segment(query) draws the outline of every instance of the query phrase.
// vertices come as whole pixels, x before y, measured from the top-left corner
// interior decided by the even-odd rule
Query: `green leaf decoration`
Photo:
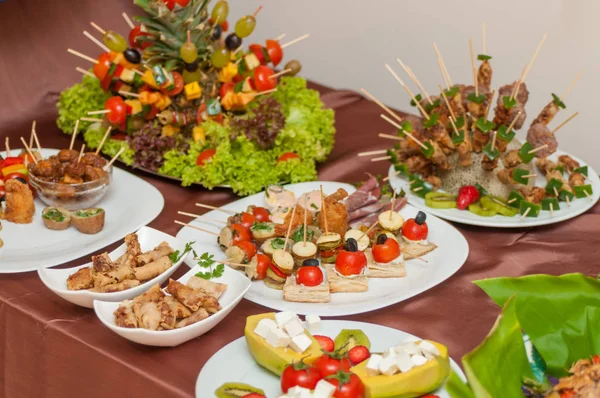
[[[417,101],[421,101],[422,100],[422,96],[421,94],[417,94],[415,97],[415,98]],[[411,99],[410,104],[410,105],[414,107],[416,106],[416,102],[415,101]]]
[[[481,104],[486,100],[486,96],[483,94],[478,95],[478,97],[475,93],[471,93],[467,95],[467,99],[472,102],[477,104]]]
[[[483,54],[479,54],[477,57],[478,60],[483,61],[489,60],[493,58],[492,57],[488,55]]]
[[[439,115],[438,113],[433,113],[429,115],[429,119],[424,121],[423,124],[424,127],[428,129],[433,127],[438,123]]]
[[[441,105],[441,101],[442,100],[438,99],[434,101],[433,100],[433,104],[426,102],[424,105],[424,110],[428,113],[437,108]]]
[[[563,109],[566,109],[566,106],[562,100],[554,93],[552,93],[553,101],[557,106]]]
[[[503,102],[504,106],[506,109],[510,109],[517,105],[517,101],[516,98],[512,98],[511,100],[510,96],[504,96],[503,98]]]
[[[451,88],[444,91],[445,96],[450,99],[451,98],[458,94],[461,88],[455,85],[456,86],[451,87]]]

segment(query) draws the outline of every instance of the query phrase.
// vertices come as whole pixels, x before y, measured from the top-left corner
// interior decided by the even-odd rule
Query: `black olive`
[[[426,221],[426,214],[423,212],[421,211],[420,210],[415,218],[415,223],[419,225],[423,225]]]
[[[225,44],[228,49],[232,51],[237,49],[237,48],[241,46],[242,42],[242,40],[239,36],[234,33],[230,33],[227,37],[225,41]]]
[[[212,37],[215,40],[219,40],[222,34],[222,28],[220,24],[218,24],[213,28]]]
[[[303,261],[302,266],[319,266],[319,261],[316,259],[310,258],[312,259],[307,259]]]
[[[348,238],[346,241],[345,246],[345,250],[349,251],[350,252],[354,252],[358,251],[358,246],[357,241],[353,238]]]
[[[376,240],[376,244],[380,245],[385,244],[386,240],[387,242],[388,236],[385,234],[379,234]]]
[[[135,64],[139,64],[141,61],[141,56],[138,50],[131,48],[127,48],[123,53],[126,60],[130,63]]]
[[[190,72],[193,72],[197,70],[198,66],[198,61],[197,59],[192,63],[191,64],[185,63],[185,69]]]

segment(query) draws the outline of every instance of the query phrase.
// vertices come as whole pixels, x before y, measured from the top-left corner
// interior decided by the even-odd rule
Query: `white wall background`
[[[442,81],[432,46],[434,40],[440,49],[453,82],[472,83],[468,39],[473,38],[476,54],[481,52],[481,22],[487,24],[487,52],[491,55],[494,74],[492,85],[496,87],[516,80],[525,64],[529,61],[544,33],[548,32],[548,37],[526,82],[529,88],[528,121],[549,101],[551,91],[560,95],[583,67],[585,73],[566,100],[567,110],[560,113],[551,126],[555,126],[577,110],[581,114],[557,134],[561,149],[572,152],[600,170],[600,136],[598,98],[600,91],[600,0],[594,0],[424,0],[231,0],[229,22],[234,24],[239,17],[253,12],[259,5],[263,5],[252,41],[261,43],[282,33],[287,33],[286,40],[310,33],[310,39],[286,49],[284,60],[299,58],[303,65],[302,76],[331,87],[357,90],[364,87],[385,103],[408,111],[408,96],[384,68],[384,63],[391,63],[398,73],[402,71],[394,59],[399,56],[412,69],[431,94]],[[401,77],[408,83],[408,77],[401,73]]]

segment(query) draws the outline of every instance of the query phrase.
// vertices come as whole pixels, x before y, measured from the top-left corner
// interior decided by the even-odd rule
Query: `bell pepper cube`
[[[529,177],[524,177],[530,174],[529,170],[519,168],[515,168],[512,173],[512,177],[515,182],[519,184],[526,185],[529,183]]]
[[[543,198],[541,202],[541,204],[542,210],[549,211],[553,211],[560,210],[560,206],[557,198],[550,197],[552,198]]]
[[[510,109],[517,105],[517,101],[516,98],[512,98],[508,96],[504,96],[503,99],[503,104],[506,109]]]
[[[531,162],[534,158],[535,157],[535,153],[530,153],[534,148],[529,142],[525,142],[520,149],[518,153],[519,156],[523,162],[523,163],[527,164]]]
[[[574,193],[576,198],[583,198],[590,197],[593,193],[592,186],[589,184],[586,185],[576,186],[573,187]]]
[[[143,109],[140,101],[136,99],[128,99],[123,102],[131,109],[130,115],[135,115],[142,112]]]
[[[458,134],[455,132],[452,133],[451,138],[454,145],[459,145],[463,143],[465,139],[465,132],[462,128],[461,130],[458,130]],[[450,130],[453,131],[453,130],[454,129]]]
[[[422,153],[423,153],[426,158],[431,158],[434,152],[434,148],[430,141],[425,141],[424,144],[426,148],[421,148]]]
[[[158,85],[155,79],[154,75],[151,70],[146,70],[142,78],[142,81],[147,84],[151,87],[155,89],[158,89]]]
[[[400,174],[408,176],[409,172],[408,171],[408,165],[403,163],[397,163],[399,164],[394,164],[394,167],[395,171],[399,172]]]
[[[423,180],[419,179],[410,184],[410,191],[416,195],[422,198],[425,198],[425,195],[433,190],[430,184],[425,183]]]
[[[212,99],[207,101],[207,112],[209,116],[215,116],[220,114],[221,112],[221,107],[220,102],[216,99]]]
[[[163,125],[161,132],[162,136],[170,137],[176,135],[178,132],[179,134],[180,129],[179,127],[172,125],[165,125],[164,127]]]
[[[570,202],[571,201],[575,198],[575,194],[565,189],[562,189],[559,193],[559,197],[561,201],[566,201]]]
[[[512,141],[512,139],[516,136],[516,132],[512,129],[509,131],[507,131],[507,127],[505,126],[500,126],[497,130],[497,138],[503,141],[508,142]]]
[[[8,174],[17,172],[20,173],[27,175],[28,173],[27,167],[22,163],[18,164],[14,164],[10,166],[4,167],[1,170],[3,176],[7,176]]]
[[[429,119],[425,120],[423,123],[423,127],[427,129],[429,129],[433,127],[438,123],[439,115],[438,113],[432,113],[429,115]]]
[[[389,149],[386,151],[386,155],[390,157],[390,161],[392,164],[396,164],[399,161],[397,153],[393,150]]]
[[[491,160],[495,160],[500,154],[500,152],[497,147],[497,145],[492,151],[492,146],[491,148],[492,143],[490,142],[484,146],[482,150],[483,153],[488,156]]]
[[[555,169],[555,170],[561,172],[559,173],[564,174],[565,170],[565,169],[564,165],[557,165]]]
[[[520,204],[524,199],[524,197],[517,191],[513,190],[509,195],[508,197],[508,201],[507,201],[510,206],[516,208],[520,208]]]
[[[530,217],[534,218],[538,216],[541,208],[541,206],[534,203],[523,200],[520,203],[519,212],[522,216],[525,215],[526,217]]]
[[[579,167],[573,170],[575,172],[581,173],[587,177],[588,177],[588,167],[587,165],[585,166]]]
[[[189,83],[184,86],[184,90],[186,98],[186,99],[191,100],[199,98],[202,94],[202,91],[197,81],[192,81],[194,82]]]
[[[205,143],[206,137],[204,128],[203,128],[199,126],[194,126],[192,132],[192,136],[194,141],[196,142]]]
[[[482,117],[478,119],[477,120],[475,124],[477,129],[478,129],[483,133],[487,134],[488,133],[494,128],[494,124],[492,121],[486,120],[484,120],[486,119]]]
[[[545,188],[546,192],[549,194],[554,195],[562,188],[563,184],[563,182],[559,180],[552,178],[547,184]]]

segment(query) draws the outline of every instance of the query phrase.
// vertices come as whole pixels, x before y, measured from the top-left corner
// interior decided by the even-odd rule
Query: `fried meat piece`
[[[74,273],[68,276],[67,281],[67,288],[70,290],[82,290],[92,288],[94,284],[93,277],[93,273],[92,268],[88,267],[84,267],[86,268],[81,268]]]
[[[567,172],[571,172],[575,169],[580,167],[580,163],[575,160],[568,155],[560,155],[558,158],[558,163],[559,167],[560,165],[564,166],[564,167]]]
[[[545,158],[541,158],[536,160],[536,167],[545,175],[555,170],[557,166],[557,164]]]
[[[513,168],[521,164],[523,162],[522,161],[518,153],[518,150],[511,150],[504,155],[502,159],[503,164],[505,168]]]
[[[527,141],[536,149],[541,147],[545,147],[543,149],[536,151],[536,157],[540,158],[544,158],[549,156],[555,152],[558,147],[558,143],[554,134],[550,131],[546,125],[538,123],[531,126],[528,131],[527,136]]]
[[[175,327],[178,328],[182,328],[201,321],[209,317],[209,313],[204,308],[200,308],[199,310],[195,312],[190,316],[177,322]]]
[[[524,186],[519,188],[519,191],[523,196],[526,201],[538,204],[540,204],[542,200],[546,195],[545,189],[540,187],[534,187]]]
[[[329,232],[335,232],[343,236],[346,232],[348,228],[348,215],[346,205],[340,202],[348,196],[348,194],[345,190],[340,188],[334,193],[326,197],[324,201],[325,205],[325,209],[319,212],[317,218],[318,223],[321,230],[325,231],[325,215],[327,219],[327,228]]]
[[[6,209],[2,214],[2,218],[6,219],[9,222],[20,224],[28,224],[32,222],[35,209],[32,192],[28,186],[15,179],[10,179],[5,182],[5,199]]]
[[[189,317],[192,313],[191,311],[178,301],[178,300],[171,296],[165,296],[164,301],[170,308],[176,318],[185,318]]]
[[[513,128],[518,131],[523,126],[526,116],[525,106],[528,100],[529,94],[525,83],[522,83],[519,88],[519,91],[516,95],[517,104],[509,109],[504,106],[504,97],[510,97],[513,89],[517,82],[505,85],[500,88],[497,101],[497,105],[495,111],[495,116],[493,121],[497,126],[504,125],[508,126],[513,120],[519,112],[521,112]]]
[[[275,224],[275,236],[285,236],[289,226],[291,222],[292,225],[291,230],[293,231],[304,223],[304,212],[307,211],[306,217],[308,226],[314,222],[314,216],[310,210],[305,210],[301,205],[296,205],[295,211],[289,211],[286,215],[283,224]]]
[[[139,286],[141,283],[140,281],[133,279],[128,279],[121,282],[112,284],[108,284],[103,286],[91,288],[90,291],[97,292],[105,293],[109,293],[118,292],[126,290]]]
[[[116,311],[114,312],[115,320],[116,325],[121,327],[130,328],[138,328],[138,322],[134,313],[132,306],[132,302],[129,300],[123,300],[120,304]]]
[[[136,255],[136,262],[139,266],[153,262],[162,257],[167,256],[174,252],[173,248],[166,242],[162,242],[152,250],[148,252]],[[137,242],[137,235],[135,241],[137,244],[137,248],[134,249],[132,241],[131,253],[140,253],[141,251]],[[127,243],[127,236],[126,241]]]
[[[585,185],[585,176],[580,173],[574,172],[570,174],[569,179],[569,185],[573,187],[576,186],[580,186]]]
[[[532,125],[539,123],[544,125],[548,125],[553,119],[558,112],[559,108],[557,104],[553,100],[546,105],[542,110],[538,116],[533,121],[531,124]]]
[[[227,288],[227,284],[215,282],[194,276],[192,276],[187,281],[186,285],[194,289],[203,291],[205,293],[215,297],[220,298]]]
[[[168,284],[167,291],[180,302],[188,308],[194,311],[204,308],[210,313],[216,312],[221,309],[217,299],[199,290],[193,289],[177,281],[170,279]]]
[[[488,60],[484,60],[480,65],[479,69],[478,67],[477,78],[478,85],[480,88],[484,88],[489,91],[491,86],[491,82],[493,73],[491,66]]]
[[[107,272],[116,269],[118,265],[112,262],[106,251],[100,255],[92,256],[92,264],[94,271],[99,272]]]

